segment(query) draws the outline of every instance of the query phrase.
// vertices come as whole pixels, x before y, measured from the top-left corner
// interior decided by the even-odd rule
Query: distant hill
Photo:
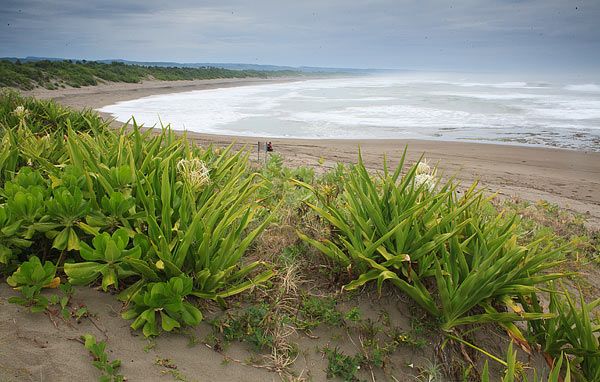
[[[51,60],[27,58],[23,59],[10,58],[5,60],[0,59],[0,87],[10,87],[28,90],[38,87],[53,89],[71,87],[92,86],[105,82],[116,82],[137,83],[150,79],[167,81],[230,78],[258,78],[316,76],[316,72],[312,74],[295,70],[278,70],[228,69],[221,67],[208,66],[196,67],[185,67],[130,64],[112,61],[106,63],[95,61]]]
[[[119,59],[104,59],[94,61],[109,64],[115,62],[131,65],[154,67],[200,68],[204,68],[209,67],[243,71],[247,70],[262,71],[293,71],[305,73],[331,73],[362,74],[369,74],[399,72],[399,70],[385,69],[379,69],[341,68],[323,67],[301,66],[297,67],[289,66],[267,65],[239,63],[188,63],[166,62],[134,61]],[[15,62],[18,60],[22,62],[53,61],[51,62],[68,60],[75,61],[84,61],[86,60],[45,57],[37,57],[29,56],[24,58],[8,57],[4,57],[0,59]]]

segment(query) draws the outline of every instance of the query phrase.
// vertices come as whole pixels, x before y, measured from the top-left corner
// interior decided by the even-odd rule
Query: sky
[[[577,1],[569,0],[474,0],[452,1],[408,0],[302,0],[298,1],[236,0],[202,1],[186,0],[149,0],[137,1],[115,0],[0,0],[0,56],[20,57],[35,56],[86,59],[123,59],[143,61],[214,62],[271,64],[277,65],[438,70],[527,71],[575,71],[600,72],[600,0]]]

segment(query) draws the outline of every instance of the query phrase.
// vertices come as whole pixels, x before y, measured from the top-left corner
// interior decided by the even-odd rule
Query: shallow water
[[[196,91],[152,96],[118,103],[99,109],[115,116],[120,121],[127,121],[133,114],[138,122],[147,126],[169,122],[174,129],[206,133],[228,135],[323,139],[385,139],[396,138],[462,140],[496,143],[527,144],[600,151],[600,86],[591,82],[566,83],[539,81],[487,81],[459,75],[413,75],[390,77],[364,77],[311,80],[287,83],[258,85]]]

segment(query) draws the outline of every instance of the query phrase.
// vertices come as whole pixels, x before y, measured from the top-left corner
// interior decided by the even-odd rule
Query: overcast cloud
[[[600,70],[600,1],[538,0],[395,1],[388,0],[352,1],[347,0],[297,1],[235,1],[149,0],[140,1],[48,0],[28,1],[0,0],[0,56],[39,56],[96,59],[118,58],[146,61],[209,62],[234,62],[288,65],[455,70],[534,70],[538,68],[563,71],[575,70],[588,71]]]

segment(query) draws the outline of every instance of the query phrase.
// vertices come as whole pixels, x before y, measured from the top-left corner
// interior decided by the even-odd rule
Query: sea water
[[[334,78],[223,88],[153,96],[122,102],[99,109],[124,122],[134,116],[137,122],[149,127],[170,124],[173,129],[213,134],[280,138],[330,139],[434,139],[534,145],[600,151],[600,86],[596,83],[583,82],[521,81],[479,81],[459,74],[447,75],[403,74],[391,76]]]

